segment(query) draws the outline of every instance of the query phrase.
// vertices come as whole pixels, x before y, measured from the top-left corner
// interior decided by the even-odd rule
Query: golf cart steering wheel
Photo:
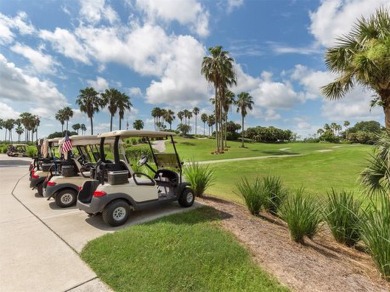
[[[140,160],[138,162],[138,166],[142,166],[146,164],[148,160],[148,156],[146,155],[142,155]]]

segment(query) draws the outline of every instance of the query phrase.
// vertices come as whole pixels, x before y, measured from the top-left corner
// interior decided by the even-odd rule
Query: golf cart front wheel
[[[189,207],[193,205],[195,198],[195,196],[193,190],[189,188],[185,188],[180,195],[178,201],[180,205],[180,206],[185,207]]]
[[[56,194],[55,199],[56,205],[62,208],[64,208],[72,206],[76,204],[77,197],[77,193],[75,190],[71,189],[65,189]]]
[[[107,205],[103,211],[102,216],[105,223],[111,226],[119,226],[124,224],[127,220],[131,211],[130,206],[126,201],[122,200],[116,200]]]

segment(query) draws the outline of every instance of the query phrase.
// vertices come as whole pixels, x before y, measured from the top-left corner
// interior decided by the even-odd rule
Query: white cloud
[[[29,35],[34,33],[35,29],[33,25],[29,22],[26,12],[19,12],[14,18],[8,17],[0,12],[0,43],[8,44],[13,42],[14,36],[13,30],[18,30],[20,34],[25,35]]]
[[[171,40],[170,47],[167,52],[169,52],[169,60],[160,81],[153,81],[146,91],[146,96],[147,102],[154,104],[159,104],[163,103],[171,105],[196,105],[202,100],[206,100],[208,95],[208,87],[206,81],[200,72],[202,59],[205,53],[201,44],[196,40],[189,36],[180,36]]]
[[[107,20],[111,24],[119,20],[119,18],[117,14],[111,6],[105,4],[105,0],[79,0],[80,5],[81,7],[79,12],[82,20],[88,23],[96,24],[103,20]]]
[[[129,88],[129,93],[131,97],[135,97],[142,96],[142,92],[141,88],[137,87],[131,87],[133,88]]]
[[[43,54],[41,51],[37,51],[33,49],[30,47],[18,43],[13,46],[10,49],[16,53],[17,53],[28,59],[34,68],[37,73],[43,73],[52,74],[56,73],[55,67],[59,63],[55,61],[52,56]]]
[[[93,87],[96,91],[101,92],[102,92],[109,88],[109,84],[108,84],[107,80],[102,77],[99,76],[95,79],[97,80],[88,80],[86,81],[89,86]]]
[[[51,43],[52,47],[58,52],[69,58],[76,60],[85,64],[90,64],[89,58],[88,56],[87,49],[82,45],[80,40],[76,38],[76,36],[67,30],[60,28],[56,28],[54,32],[46,30],[41,30],[39,34],[40,38]]]
[[[208,25],[209,12],[196,0],[136,0],[136,6],[144,11],[152,23],[155,23],[159,20],[166,22],[176,21],[182,25],[188,25],[191,30],[200,36],[204,37],[209,34]]]
[[[385,7],[390,7],[390,2],[386,0],[323,0],[319,8],[310,14],[311,24],[309,30],[320,44],[327,47],[335,45],[336,38],[341,36],[350,32],[354,23],[363,16],[368,17],[374,13],[376,9],[382,6]]]
[[[245,0],[227,0],[227,8],[226,8],[228,13],[230,13],[235,9],[243,5],[244,1]]]
[[[15,64],[8,62],[4,56],[0,54],[0,73],[2,80],[2,86],[0,94],[0,102],[3,100],[7,100],[11,102],[22,102],[24,109],[22,110],[29,110],[41,107],[47,109],[47,114],[52,114],[54,110],[58,109],[66,104],[66,99],[51,82],[44,80],[40,80],[36,77],[28,75],[21,69],[15,66]]]
[[[0,118],[4,120],[9,119],[14,119],[20,115],[21,114],[13,109],[13,108],[6,104],[0,101]],[[1,96],[0,98],[1,100]]]

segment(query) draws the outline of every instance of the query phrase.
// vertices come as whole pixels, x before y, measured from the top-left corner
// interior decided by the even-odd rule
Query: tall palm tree
[[[31,121],[33,117],[31,113],[25,112],[24,112],[19,115],[19,119],[20,119],[23,126],[24,126],[25,132],[25,139],[27,143],[29,140],[29,138],[28,133],[29,135]]]
[[[80,93],[76,100],[76,104],[78,104],[80,108],[80,111],[86,113],[89,119],[90,119],[91,131],[91,135],[93,135],[93,117],[95,113],[99,112],[100,108],[105,105],[104,104],[96,91],[93,87],[88,87],[80,90]]]
[[[78,123],[72,125],[72,129],[76,131],[78,135],[79,133],[79,129],[80,131],[81,125]]]
[[[200,111],[198,107],[194,107],[192,113],[193,111],[193,113],[195,116],[195,135],[197,135],[197,115],[198,115]]]
[[[224,124],[223,130],[224,132],[224,137],[225,145],[226,149],[228,147],[227,142],[227,127],[226,127],[228,120],[228,113],[230,109],[231,105],[235,103],[235,95],[232,91],[228,90],[226,90],[225,95],[221,102],[222,102],[222,106],[224,114],[223,118]]]
[[[20,137],[23,132],[24,132],[24,128],[20,125],[18,125],[15,130],[15,131],[18,135],[18,142],[20,142]]]
[[[121,130],[121,121],[123,120],[124,116],[125,110],[131,110],[132,104],[130,101],[130,97],[124,93],[121,93],[118,97],[117,101],[117,105],[119,113],[119,130]]]
[[[85,125],[86,124],[82,124],[81,123],[80,128],[82,132],[82,135],[84,135],[84,134],[87,129]]]
[[[102,100],[102,104],[103,102],[104,106],[108,106],[108,109],[110,113],[110,131],[112,131],[113,118],[116,113],[118,109],[118,107],[117,102],[121,94],[117,89],[111,88],[110,89],[106,89],[104,93],[101,93]]]
[[[172,129],[172,123],[175,118],[174,114],[176,114],[170,109],[166,109],[164,113],[164,117],[163,117],[165,121],[169,124],[170,128],[171,131]]]
[[[204,137],[205,135],[205,126],[208,119],[208,115],[206,113],[202,113],[201,118],[201,120],[204,124]]]
[[[9,141],[12,142],[12,129],[13,129],[15,124],[15,120],[13,119],[7,119],[4,124],[5,129],[8,130],[9,136],[8,134],[9,138]]]
[[[339,37],[336,46],[328,49],[325,55],[325,62],[328,69],[338,75],[334,81],[322,87],[322,91],[326,98],[333,100],[340,99],[357,84],[359,84],[366,88],[370,88],[377,94],[372,104],[376,104],[382,106],[384,111],[386,128],[390,131],[390,50],[388,49],[390,45],[390,11],[380,7],[372,17],[367,19],[363,17],[356,22],[349,34]]]
[[[239,112],[241,113],[242,121],[242,147],[244,147],[244,121],[245,117],[247,114],[247,110],[251,110],[254,108],[252,107],[254,103],[253,98],[249,93],[245,92],[241,92],[238,96],[238,98],[236,102],[237,108],[237,112]]]
[[[184,116],[184,111],[179,111],[177,114],[178,119],[179,117],[180,123],[183,123],[183,119],[185,115]]]
[[[201,73],[205,76],[206,80],[214,85],[215,95],[215,105],[216,127],[216,153],[221,153],[221,136],[219,126],[222,120],[221,101],[221,96],[224,96],[225,89],[229,86],[236,84],[236,80],[235,73],[233,67],[234,60],[228,56],[228,52],[223,50],[221,45],[209,48],[210,56],[204,56],[202,63]]]
[[[73,117],[73,110],[69,107],[64,107],[63,110],[63,115],[64,119],[66,122],[66,131],[68,131],[68,123],[71,117]]]
[[[161,108],[157,107],[156,107],[152,109],[151,114],[154,119],[154,125],[155,129],[158,129],[160,125],[160,119],[162,111]]]
[[[209,128],[209,136],[211,135],[212,131],[212,128],[215,124],[215,115],[210,115],[209,117],[208,115],[208,119],[207,121]],[[211,129],[211,133],[210,132]]]
[[[65,121],[65,116],[64,111],[65,110],[61,109],[59,110],[58,110],[55,116],[56,119],[60,122],[62,127],[61,132],[62,134],[64,131],[64,129],[63,129]]]
[[[140,130],[144,128],[144,123],[143,121],[138,119],[139,120],[135,120],[133,124],[133,128],[137,130]]]

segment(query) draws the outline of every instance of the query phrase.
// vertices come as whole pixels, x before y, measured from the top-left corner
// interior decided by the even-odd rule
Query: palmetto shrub
[[[214,169],[207,165],[201,165],[197,162],[191,161],[185,166],[184,171],[184,175],[187,181],[190,183],[196,197],[197,196],[202,196],[208,187],[212,186],[214,182],[215,178],[214,173]]]
[[[320,204],[312,198],[304,194],[304,189],[300,188],[286,198],[286,199],[281,206],[280,211],[281,218],[288,224],[288,226],[292,240],[299,243],[304,243],[304,236],[311,238],[315,235],[318,229],[319,224],[322,220],[321,215]]]
[[[362,238],[364,242],[367,246],[374,261],[384,278],[390,281],[390,199],[388,195],[384,195],[379,197],[378,201],[372,201],[370,206],[363,213],[361,226]]]
[[[256,178],[254,182],[249,182],[246,178],[242,178],[241,180],[236,186],[238,190],[239,194],[243,199],[248,209],[252,215],[258,215],[263,204],[264,200],[264,196],[263,191],[262,184],[259,178]]]
[[[361,220],[360,218],[361,202],[354,199],[354,194],[343,191],[338,193],[333,189],[328,195],[328,201],[324,211],[324,217],[336,241],[349,246],[355,245],[360,239],[360,224]]]
[[[279,177],[269,176],[271,177],[267,177],[263,178],[262,185],[263,193],[265,197],[265,199],[263,203],[264,207],[264,209],[274,215],[277,215],[278,210],[280,206],[286,197],[287,195],[287,189],[284,188],[281,181]]]

